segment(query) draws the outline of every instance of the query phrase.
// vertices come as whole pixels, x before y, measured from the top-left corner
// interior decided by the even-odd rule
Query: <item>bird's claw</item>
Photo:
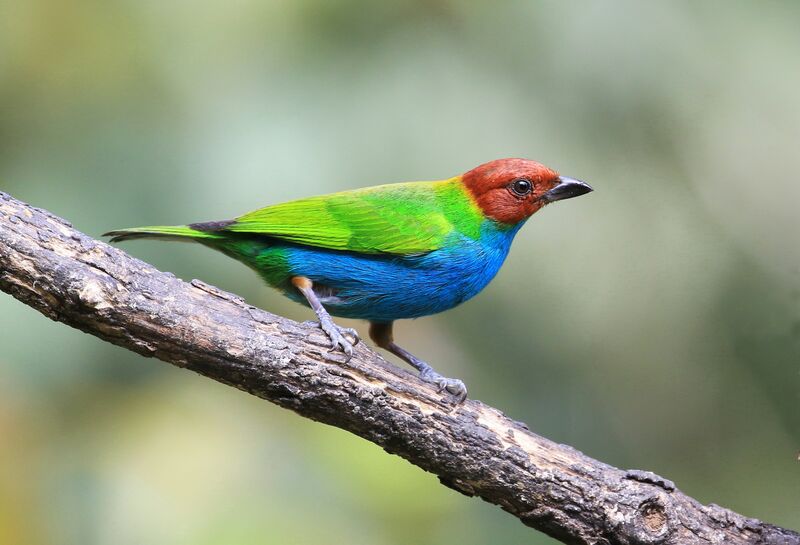
[[[467,397],[467,389],[465,383],[459,379],[449,378],[443,376],[430,369],[426,369],[419,374],[420,378],[424,381],[436,385],[438,392],[446,391],[453,395],[456,399],[456,404],[459,405],[465,401]]]
[[[344,335],[353,338],[351,342],[354,347],[359,344],[361,340],[359,335],[357,331],[353,328],[345,327],[339,327],[339,331]]]
[[[361,341],[356,329],[338,326],[332,321],[324,321],[320,322],[312,321],[304,322],[305,325],[313,325],[322,329],[328,337],[331,343],[329,353],[341,350],[345,355],[345,363],[353,357],[354,347]]]

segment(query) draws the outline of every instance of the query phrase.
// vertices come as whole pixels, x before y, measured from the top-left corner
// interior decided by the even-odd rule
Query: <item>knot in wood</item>
[[[649,532],[654,535],[662,535],[666,533],[668,518],[664,506],[658,501],[648,500],[642,504],[639,509],[639,515],[641,519],[643,527]]]
[[[669,521],[670,517],[664,500],[659,496],[651,496],[641,502],[635,514],[627,527],[627,539],[625,543],[632,545],[659,545],[666,542],[669,535]]]
[[[670,522],[674,514],[671,510],[668,501],[660,495],[648,495],[642,499],[635,510],[630,511],[622,525],[618,527],[618,544],[623,545],[661,545],[668,542],[670,535]]]

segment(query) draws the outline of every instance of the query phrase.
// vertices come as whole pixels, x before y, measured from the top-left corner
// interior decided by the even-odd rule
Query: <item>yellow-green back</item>
[[[266,207],[241,216],[223,230],[230,232],[262,234],[305,245],[364,253],[388,253],[408,255],[428,252],[442,247],[446,237],[454,231],[458,231],[472,238],[478,238],[483,216],[460,182],[460,177],[447,180],[431,182],[413,182],[385,185],[302,199]]]

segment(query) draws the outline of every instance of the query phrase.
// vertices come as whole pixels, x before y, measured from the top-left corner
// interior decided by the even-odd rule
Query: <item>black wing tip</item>
[[[100,235],[103,237],[111,237],[108,243],[114,243],[127,240],[143,236],[141,234],[135,233],[130,233],[122,231],[110,231]]]
[[[189,224],[188,227],[194,230],[202,232],[216,232],[224,230],[231,225],[235,223],[235,220],[226,220],[222,221],[217,221],[205,222]]]

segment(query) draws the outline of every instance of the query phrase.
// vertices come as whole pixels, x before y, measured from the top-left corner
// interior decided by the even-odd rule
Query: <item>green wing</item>
[[[454,229],[453,212],[474,207],[459,183],[449,180],[441,182],[418,182],[387,185],[297,200],[260,209],[241,216],[234,223],[225,226],[224,231],[262,234],[301,244],[331,249],[373,254],[386,253],[407,255],[425,253],[441,248],[446,238]]]

